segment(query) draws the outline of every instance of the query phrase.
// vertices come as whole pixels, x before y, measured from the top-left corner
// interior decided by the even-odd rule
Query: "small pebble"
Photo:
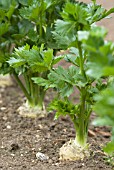
[[[7,117],[5,116],[4,115],[3,120],[7,120]]]
[[[14,157],[15,155],[16,154],[12,154],[10,155]]]
[[[45,161],[49,159],[50,158],[46,155],[40,152],[37,152],[36,157],[38,160]]]
[[[54,163],[53,162],[52,159],[49,159],[48,162],[50,164]]]
[[[7,125],[7,129],[11,129],[11,126],[9,125]]]
[[[7,107],[1,107],[1,109],[3,112],[6,108]]]
[[[56,157],[53,157],[52,160],[55,161],[56,161]]]

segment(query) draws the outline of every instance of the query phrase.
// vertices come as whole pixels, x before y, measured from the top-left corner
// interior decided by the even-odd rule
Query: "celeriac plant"
[[[104,81],[106,85],[107,82],[107,88],[103,89],[100,93],[94,96],[94,101],[95,99],[96,103],[93,108],[93,109],[97,114],[98,116],[96,120],[95,119],[93,123],[94,125],[103,126],[108,126],[111,128],[112,132],[111,142],[109,142],[104,148],[103,146],[104,151],[110,155],[111,155],[111,159],[110,160],[112,163],[113,165],[114,157],[114,43],[110,41],[104,41],[102,32],[100,30],[99,34],[98,31],[94,39],[95,40],[93,40],[89,38],[88,39],[86,42],[85,47],[89,53],[88,57],[89,57],[88,69],[86,73],[93,78],[98,79],[102,77],[104,77],[105,81]],[[97,47],[93,46],[93,44],[97,44]]]
[[[31,78],[36,76],[38,77],[47,78],[47,75],[54,64],[55,64],[63,57],[54,57],[53,52],[53,50],[51,49],[44,50],[44,45],[42,45],[39,49],[37,46],[33,46],[32,48],[27,44],[24,46],[19,48],[15,48],[15,51],[10,58],[6,60],[6,63],[8,63],[10,67],[10,70],[12,74],[21,88],[27,100],[27,105],[23,104],[25,105],[19,109],[20,113],[21,114],[25,116],[36,116],[36,114],[40,117],[45,116],[46,112],[45,111],[44,102],[45,92],[44,87],[39,86],[35,84],[34,83]],[[34,109],[35,113],[31,113]],[[32,111],[30,109],[34,108]],[[30,111],[30,114],[28,114],[29,112]],[[20,77],[21,74],[21,79]]]
[[[0,74],[12,74],[23,91],[27,99],[29,106],[33,107],[37,106],[39,109],[43,109],[43,102],[45,94],[43,86],[42,88],[33,83],[31,77],[37,76],[41,77],[46,78],[49,71],[52,67],[53,63],[59,61],[61,56],[55,61],[53,55],[54,53],[54,57],[58,49],[55,40],[52,35],[52,31],[54,30],[54,20],[61,18],[60,14],[59,14],[66,0],[61,0],[63,1],[58,0],[54,1],[50,0],[38,0],[40,1],[34,0],[12,0],[14,1],[8,0],[1,0],[0,3],[0,61]],[[25,86],[22,80],[20,76],[24,78]],[[42,44],[45,46],[42,48]],[[15,52],[13,51],[15,47]]]
[[[65,55],[64,59],[72,64],[68,69],[65,69],[60,66],[56,69],[52,70],[48,76],[48,80],[41,78],[33,78],[34,82],[38,84],[45,87],[47,89],[52,87],[56,89],[58,93],[57,98],[51,102],[50,106],[50,110],[56,110],[56,114],[55,119],[62,115],[69,115],[71,119],[74,124],[74,127],[76,131],[76,136],[75,140],[69,142],[64,145],[60,150],[60,159],[69,159],[73,160],[78,159],[82,159],[86,156],[90,155],[87,142],[88,130],[89,121],[93,106],[95,101],[93,96],[106,86],[103,82],[103,76],[97,79],[86,73],[88,69],[89,71],[90,61],[94,58],[99,61],[99,55],[97,55],[97,49],[101,44],[105,49],[104,42],[104,37],[106,33],[105,29],[98,27],[92,24],[106,17],[111,13],[114,12],[114,7],[108,11],[104,9],[101,5],[97,5],[95,0],[93,0],[91,4],[80,3],[78,2],[75,3],[67,2],[61,14],[62,20],[60,19],[55,22],[55,31],[53,31],[53,35],[57,42],[59,48],[65,49],[69,49],[69,54]],[[79,92],[79,98],[76,104],[72,102],[68,97],[73,94],[75,87]],[[90,50],[94,50],[91,52],[96,52],[94,57],[90,51]],[[88,45],[91,44],[91,46]]]

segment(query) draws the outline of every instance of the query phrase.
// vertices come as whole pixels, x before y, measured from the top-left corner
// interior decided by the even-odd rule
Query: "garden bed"
[[[25,170],[23,169],[30,170],[47,170],[45,169],[54,170],[86,170],[97,170],[101,169],[112,170],[112,166],[107,164],[107,163],[104,159],[105,156],[101,149],[103,144],[105,144],[109,139],[110,135],[109,130],[104,127],[103,128],[95,127],[90,124],[89,137],[89,142],[91,150],[91,157],[82,161],[68,162],[70,161],[64,162],[59,162],[59,148],[67,141],[75,137],[75,132],[73,126],[68,117],[64,118],[62,117],[55,121],[54,120],[54,113],[50,113],[47,118],[25,118],[19,115],[16,110],[22,104],[22,100],[24,97],[20,89],[15,86],[11,86],[9,87],[0,87],[0,146],[0,169],[3,170]],[[49,159],[42,161],[37,159],[36,156],[37,152],[41,152],[49,157]],[[45,99],[45,102],[47,105],[51,97],[51,95],[49,91]],[[91,119],[96,115],[92,114]]]

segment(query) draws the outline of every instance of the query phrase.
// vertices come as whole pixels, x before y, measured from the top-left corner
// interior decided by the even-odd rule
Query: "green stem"
[[[84,69],[84,61],[82,52],[81,43],[79,42],[77,43],[78,45],[79,54],[80,58],[79,56],[80,66],[81,74],[86,78],[85,72]]]
[[[80,146],[84,146],[86,143],[87,137],[85,137],[87,132],[86,133],[85,120],[85,100],[86,96],[85,92],[85,88],[82,88],[81,91],[81,100],[80,98],[81,101],[80,108],[79,123],[79,127],[76,133],[76,139]]]
[[[29,102],[32,102],[32,100],[29,94],[21,81],[16,73],[17,72],[13,72],[13,74],[17,82],[24,93]]]
[[[42,11],[40,14],[40,19],[39,17],[40,21],[40,27],[39,30],[40,28],[39,33],[41,39],[42,37]],[[43,0],[42,0],[41,5],[44,3]]]
[[[85,126],[85,118],[86,114],[85,116],[86,106],[86,91],[87,91],[86,87],[81,87],[80,90],[80,97],[81,95],[80,100],[80,107],[79,122],[79,126],[76,130],[76,141],[78,145],[82,147],[86,145],[87,139],[87,128]],[[83,75],[86,80],[86,77],[84,69],[84,62],[82,50],[80,41],[79,43],[78,41],[78,47],[80,58],[79,57],[80,63],[80,70],[82,77]]]
[[[38,107],[42,110],[43,110],[44,100],[45,92],[44,88],[40,87],[39,86],[40,93],[39,91],[38,100]]]
[[[74,114],[74,117],[70,116],[71,119],[74,124],[74,127],[76,131],[79,127],[79,124],[78,124],[76,116]]]
[[[39,29],[40,38],[42,38],[42,18],[40,16],[40,31]]]
[[[30,75],[29,74],[29,79],[30,87],[30,91],[31,93],[30,94],[33,102],[34,94],[34,88],[32,80],[31,81],[32,76]]]
[[[30,85],[29,78],[29,77],[25,71],[24,76],[24,77],[26,85],[27,90],[30,95],[31,93]]]
[[[32,98],[31,102],[28,103],[32,106],[30,107],[35,107],[35,106],[42,110],[43,110],[43,105],[45,93],[44,88],[39,86],[33,82],[31,78],[33,77],[37,77],[41,76],[37,73],[33,74],[31,74],[29,75],[30,89],[31,95],[30,93],[31,97],[31,100]]]

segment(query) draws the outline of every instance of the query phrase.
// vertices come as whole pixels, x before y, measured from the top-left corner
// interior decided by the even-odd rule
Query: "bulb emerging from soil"
[[[59,152],[60,156],[60,160],[68,160],[72,161],[79,160],[84,160],[82,159],[86,158],[90,156],[89,148],[87,144],[84,148],[83,146],[83,148],[78,146],[79,145],[77,145],[75,140],[71,140],[69,141],[63,145],[60,149],[60,154]]]
[[[0,87],[2,87],[11,86],[13,83],[11,79],[10,75],[6,75],[4,76],[0,75]]]
[[[47,112],[46,111],[45,106],[43,106],[43,109],[39,109],[39,107],[35,106],[37,107],[31,107],[27,104],[29,103],[24,103],[24,104],[17,109],[17,110],[21,116],[22,115],[24,117],[29,117],[33,118],[38,117],[39,118],[46,117],[47,116]]]

